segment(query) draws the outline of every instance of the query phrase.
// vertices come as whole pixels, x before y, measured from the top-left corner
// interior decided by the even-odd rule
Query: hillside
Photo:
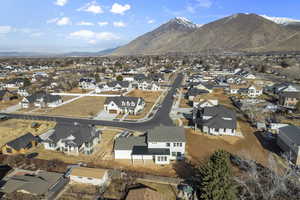
[[[207,24],[200,27],[182,18],[176,18],[171,20],[167,23],[162,25],[153,31],[139,37],[128,44],[120,48],[113,52],[113,55],[157,54],[174,53],[188,53],[213,52],[219,52],[232,51],[236,52],[241,51],[248,51],[252,52],[261,51],[293,51],[300,50],[299,41],[299,37],[294,36],[299,30],[280,24],[276,23],[261,16],[254,14],[236,14]]]

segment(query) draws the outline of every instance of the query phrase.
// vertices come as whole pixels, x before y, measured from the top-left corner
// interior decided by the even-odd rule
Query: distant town
[[[299,186],[300,166],[300,54],[280,54],[240,55],[187,55],[100,57],[18,58],[0,58],[0,105],[1,183],[0,192],[3,199],[95,199],[126,200],[143,199],[148,195],[154,200],[164,200],[173,199],[192,200],[199,199],[199,192],[203,191],[206,183],[203,177],[210,176],[211,166],[215,174],[220,170],[232,175],[236,190],[243,196],[238,199],[274,199],[274,195],[281,199],[298,199],[300,192]],[[276,185],[284,185],[284,189]],[[271,187],[273,191],[267,194]]]

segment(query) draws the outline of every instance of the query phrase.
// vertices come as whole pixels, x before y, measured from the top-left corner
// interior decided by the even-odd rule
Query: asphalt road
[[[181,83],[183,79],[182,73],[178,74],[161,105],[161,107],[150,120],[143,122],[128,122],[108,121],[88,119],[76,118],[58,117],[34,115],[17,114],[5,113],[0,113],[0,114],[7,115],[8,117],[20,119],[42,120],[51,121],[55,121],[63,123],[72,123],[76,122],[82,124],[90,124],[102,126],[106,126],[123,128],[140,131],[145,131],[157,126],[161,125],[170,126],[174,126],[173,122],[169,115],[172,107],[173,101],[173,96],[176,92],[176,89],[181,87]]]

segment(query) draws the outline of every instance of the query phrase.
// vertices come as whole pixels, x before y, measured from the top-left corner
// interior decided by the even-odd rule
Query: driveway
[[[109,113],[106,111],[102,110],[94,119],[101,120],[106,120],[110,121],[116,118],[118,114],[115,114]]]

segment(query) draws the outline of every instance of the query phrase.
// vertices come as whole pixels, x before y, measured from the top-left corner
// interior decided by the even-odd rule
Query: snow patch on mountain
[[[260,15],[261,17],[265,17],[264,18],[274,22],[278,24],[285,25],[291,24],[294,23],[300,23],[300,20],[290,18],[282,17],[273,17],[265,15]]]
[[[196,24],[195,24],[189,20],[183,17],[177,17],[171,20],[171,22],[173,22],[177,23],[181,25],[183,25],[189,28],[199,28],[203,26],[204,25]]]

